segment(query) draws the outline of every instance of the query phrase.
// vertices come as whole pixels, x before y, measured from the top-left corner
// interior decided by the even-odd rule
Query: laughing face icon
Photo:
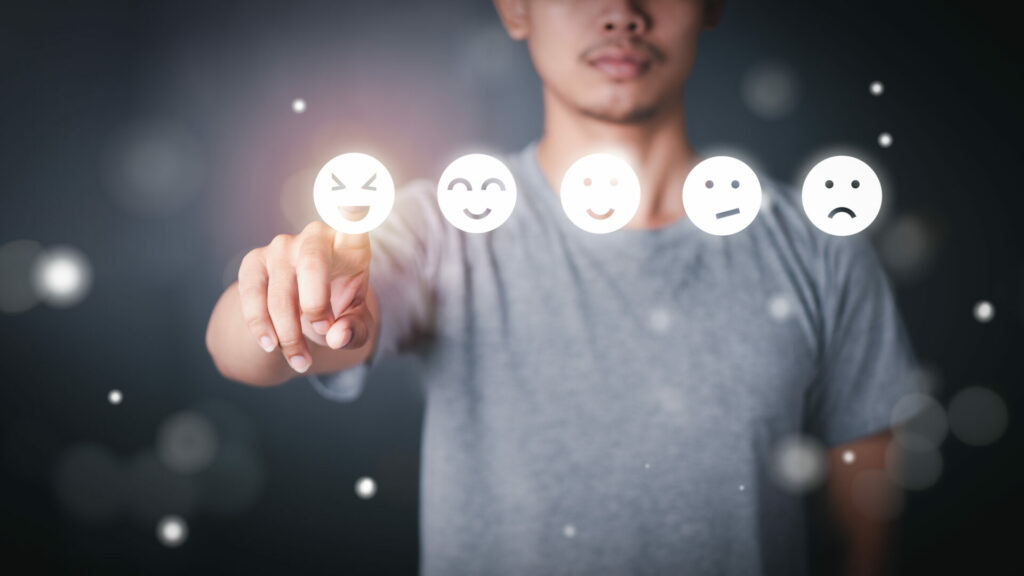
[[[811,169],[804,181],[802,193],[802,203],[809,220],[819,229],[831,235],[844,236],[855,234],[864,230],[874,221],[880,210],[882,199],[882,189],[878,177],[869,165],[856,158],[848,156],[833,156],[820,162]]]
[[[365,233],[378,227],[389,215],[394,203],[394,184],[391,176],[382,163],[372,156],[360,153],[346,153],[329,160],[319,172],[314,183],[314,203],[321,218],[334,229],[347,234]]]

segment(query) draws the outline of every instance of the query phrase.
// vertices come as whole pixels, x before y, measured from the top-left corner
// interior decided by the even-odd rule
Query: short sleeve
[[[824,242],[821,267],[821,326],[823,339],[818,376],[808,390],[806,419],[808,431],[830,446],[847,443],[888,429],[893,406],[898,400],[911,391],[916,362],[910,341],[896,304],[891,284],[869,242],[861,236],[849,237],[830,237]]]
[[[435,196],[435,187],[429,182],[418,179],[396,191],[395,203],[390,215],[378,228],[370,232],[371,263],[369,281],[379,303],[379,328],[373,354],[363,363],[338,372],[307,376],[317,392],[332,400],[346,402],[355,400],[361,393],[372,368],[386,358],[400,353],[404,345],[420,335],[430,332],[434,314],[437,271],[442,257],[445,231]]]

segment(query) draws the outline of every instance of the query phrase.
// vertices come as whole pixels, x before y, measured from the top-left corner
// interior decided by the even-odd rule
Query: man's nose
[[[601,16],[601,23],[604,33],[617,33],[642,34],[648,29],[648,17],[642,10],[635,0],[612,2]]]

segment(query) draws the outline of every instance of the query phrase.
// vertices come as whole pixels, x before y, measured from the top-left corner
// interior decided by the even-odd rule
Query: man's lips
[[[646,72],[649,68],[652,60],[650,56],[641,51],[614,47],[598,50],[587,58],[587,63],[596,68],[612,79],[621,80],[634,78]]]

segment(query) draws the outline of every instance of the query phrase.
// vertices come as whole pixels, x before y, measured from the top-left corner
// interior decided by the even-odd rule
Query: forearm
[[[828,493],[830,515],[843,543],[842,574],[847,576],[868,575],[884,575],[893,573],[892,542],[896,532],[890,515],[885,513],[892,505],[899,489],[889,481],[885,473],[886,448],[891,440],[891,433],[883,433],[833,450],[829,456],[830,478]],[[870,481],[865,481],[858,487],[857,477],[861,473],[869,473],[875,478]],[[843,454],[849,450],[853,456],[853,462],[844,461]]]
[[[207,348],[219,372],[226,378],[254,386],[268,386],[280,384],[298,375],[290,366],[278,349],[268,353],[261,348],[249,330],[242,312],[237,283],[227,288],[218,301],[213,311],[207,328],[206,339]],[[368,327],[370,333],[365,344],[357,348],[334,350],[328,347],[322,339],[317,340],[307,337],[306,342],[312,358],[311,373],[326,373],[345,369],[363,362],[373,353],[378,329],[378,303],[372,287],[367,290],[366,303],[373,320]]]

